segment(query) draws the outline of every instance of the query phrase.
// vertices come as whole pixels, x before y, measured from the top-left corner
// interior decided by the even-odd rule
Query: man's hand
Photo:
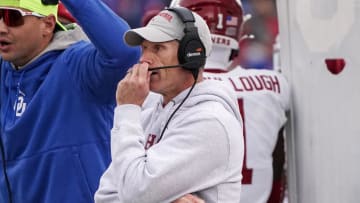
[[[142,63],[140,64],[136,64],[130,69],[129,70],[127,74],[118,84],[116,95],[117,105],[126,104],[135,104],[141,106],[149,93],[150,74],[151,74],[148,70],[148,64],[146,63]]]
[[[191,194],[188,194],[178,199],[171,203],[205,203],[205,201],[201,199],[196,196]]]

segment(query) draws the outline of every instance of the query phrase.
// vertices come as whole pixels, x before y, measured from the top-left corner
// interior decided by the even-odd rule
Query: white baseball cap
[[[184,31],[185,25],[180,18],[175,12],[167,10],[163,10],[153,17],[146,26],[135,29],[131,29],[125,33],[124,38],[126,43],[131,46],[137,46],[141,44],[145,40],[152,42],[165,42],[173,40],[177,40],[181,41],[185,34]],[[212,49],[212,45],[211,34],[209,29],[204,19],[200,16],[194,12],[192,12],[195,19],[195,25],[197,29],[199,37],[205,48],[206,56],[209,56]]]

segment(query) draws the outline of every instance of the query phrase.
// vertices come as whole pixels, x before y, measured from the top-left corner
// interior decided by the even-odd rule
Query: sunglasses
[[[1,9],[0,7],[0,20],[4,20],[3,21],[7,26],[12,27],[16,27],[20,26],[24,24],[24,16],[29,16],[44,17],[44,16],[35,12],[25,11],[19,9],[13,8],[6,8],[2,7]]]

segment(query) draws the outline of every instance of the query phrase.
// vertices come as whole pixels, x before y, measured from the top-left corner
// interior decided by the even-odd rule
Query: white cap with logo
[[[124,36],[125,41],[128,45],[133,46],[137,46],[141,44],[145,40],[152,42],[165,42],[173,40],[177,40],[181,41],[185,34],[184,31],[185,25],[178,15],[174,12],[167,10],[163,10],[151,19],[147,25],[136,29],[132,29],[126,32]],[[209,29],[206,23],[203,18],[194,12],[192,12],[195,19],[195,25],[197,28],[199,37],[201,41],[205,48],[206,56],[209,56],[212,49],[212,45],[211,34]]]

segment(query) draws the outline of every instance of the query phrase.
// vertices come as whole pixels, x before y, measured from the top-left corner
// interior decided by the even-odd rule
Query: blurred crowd
[[[276,7],[276,0],[241,0],[246,14],[251,14],[251,17],[244,26],[244,34],[251,35],[255,38],[245,38],[240,45],[240,65],[245,68],[268,69],[273,69],[273,63],[272,59],[273,47],[278,30],[278,25]],[[159,10],[170,4],[171,0],[102,0],[119,15],[126,19],[132,28],[135,28],[141,26],[141,19],[145,12],[149,10]]]
[[[144,13],[148,10],[160,10],[166,6],[170,5],[171,0],[102,0],[119,15],[125,19],[126,19],[129,24],[130,24],[131,28],[136,28],[141,26],[141,19]]]
[[[245,34],[250,34],[254,35],[254,39],[247,40],[243,40],[241,44],[241,65],[246,68],[271,69],[273,68],[272,61],[272,56],[273,46],[276,37],[278,33],[278,25],[276,7],[276,0],[242,0],[243,6],[246,14],[251,14],[251,18],[244,26],[244,30]]]

